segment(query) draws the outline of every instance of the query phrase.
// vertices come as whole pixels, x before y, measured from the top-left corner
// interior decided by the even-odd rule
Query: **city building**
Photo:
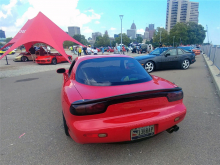
[[[127,36],[132,39],[136,38],[136,26],[134,22],[133,22],[130,29],[127,30]]]
[[[199,12],[198,10],[199,6],[199,2],[191,2],[188,0],[167,0],[167,4],[166,21],[166,30],[169,32],[174,27],[177,22],[194,22],[198,24],[198,20]]]
[[[145,31],[144,34],[144,40],[145,38],[148,42],[150,40],[149,37],[149,31]]]
[[[154,30],[154,24],[149,24],[149,30]]]
[[[96,33],[92,33],[92,40],[95,41],[97,36],[101,36],[103,35],[99,32],[94,32]]]
[[[81,34],[80,31],[80,27],[74,26],[70,26],[72,27],[68,27],[68,34],[72,37],[77,34]]]
[[[108,31],[106,29],[105,34],[106,35],[108,36]]]
[[[5,33],[5,31],[1,30],[0,31],[0,38],[6,38]]]
[[[150,26],[145,28],[144,39],[147,39],[148,41],[152,39],[155,31],[154,26],[154,24],[150,24],[148,25]]]
[[[89,36],[88,41],[92,40],[91,36],[90,38]]]

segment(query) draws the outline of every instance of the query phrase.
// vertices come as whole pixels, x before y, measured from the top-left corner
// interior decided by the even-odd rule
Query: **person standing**
[[[87,48],[87,51],[88,55],[91,55],[91,48],[90,44]]]
[[[30,53],[34,63],[35,63],[36,56],[35,52],[36,54],[36,51],[33,45],[32,46],[29,50],[29,54]]]
[[[94,55],[97,55],[98,52],[95,46],[93,51],[94,53]]]
[[[159,47],[161,48],[162,47],[162,43],[160,41]]]
[[[84,55],[87,55],[87,44],[84,48],[83,46],[83,49]]]
[[[78,50],[78,56],[82,56],[81,55],[82,50],[81,45]]]
[[[122,52],[121,51],[121,46],[119,44],[117,47],[118,53]]]
[[[104,51],[104,47],[103,46],[101,48],[102,54],[103,56]]]
[[[123,45],[122,50],[123,54],[125,54],[125,50],[126,51],[124,46]]]

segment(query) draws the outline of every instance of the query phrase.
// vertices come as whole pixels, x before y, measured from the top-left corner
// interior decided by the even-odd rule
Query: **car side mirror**
[[[64,68],[59,68],[59,70],[58,68],[56,72],[59,73],[65,73],[66,71],[66,69]]]
[[[166,53],[168,54],[165,54],[165,57],[170,56],[170,53]]]

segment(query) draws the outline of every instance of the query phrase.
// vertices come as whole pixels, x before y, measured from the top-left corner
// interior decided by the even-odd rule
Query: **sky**
[[[165,27],[166,17],[167,0],[0,0],[0,29],[5,31],[7,37],[14,37],[28,20],[34,18],[38,13],[40,11],[50,19],[62,29],[68,32],[68,26],[79,26],[82,34],[87,38],[91,36],[93,32],[100,32],[103,34],[107,30],[110,37],[112,37],[116,34],[121,33],[121,20],[119,15],[123,15],[122,24],[122,33],[126,33],[133,22],[136,24],[137,32],[139,34],[144,34],[144,29],[150,25],[148,24],[155,24],[155,27]],[[206,30],[206,24],[208,27],[208,36],[204,42],[211,42],[216,45],[220,45],[220,0],[192,0],[195,2],[199,2],[199,22]]]

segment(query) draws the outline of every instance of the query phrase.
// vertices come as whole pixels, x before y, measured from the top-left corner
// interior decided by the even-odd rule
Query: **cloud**
[[[83,33],[92,33],[94,31],[88,27],[83,27],[82,29]]]
[[[113,28],[113,27],[109,29],[112,31],[116,30],[116,28]]]
[[[100,24],[100,22],[99,21],[95,21],[95,24]]]
[[[55,0],[51,1],[43,0],[11,0],[9,5],[1,5],[0,8],[0,28],[3,26],[9,27],[13,26],[16,28],[20,28],[26,23],[28,19],[31,19],[35,17],[40,11],[50,19],[61,28],[65,31],[67,31],[67,27],[70,26],[79,26],[81,29],[86,24],[91,22],[100,20],[101,16],[102,15],[97,13],[92,9],[88,9],[87,11],[83,12],[76,8],[79,0],[61,0],[63,1]],[[17,13],[13,13],[13,7],[17,10],[19,10],[18,6],[22,5],[20,4],[25,4],[25,6],[29,6],[23,14],[19,18]],[[13,21],[10,21],[10,25],[9,26],[7,22],[9,14],[13,16]],[[10,33],[6,31],[7,36],[12,36],[12,37],[17,33]],[[86,28],[86,32],[90,31],[88,30],[90,29]]]
[[[143,29],[139,29],[138,28],[137,33],[144,33],[146,31]]]

